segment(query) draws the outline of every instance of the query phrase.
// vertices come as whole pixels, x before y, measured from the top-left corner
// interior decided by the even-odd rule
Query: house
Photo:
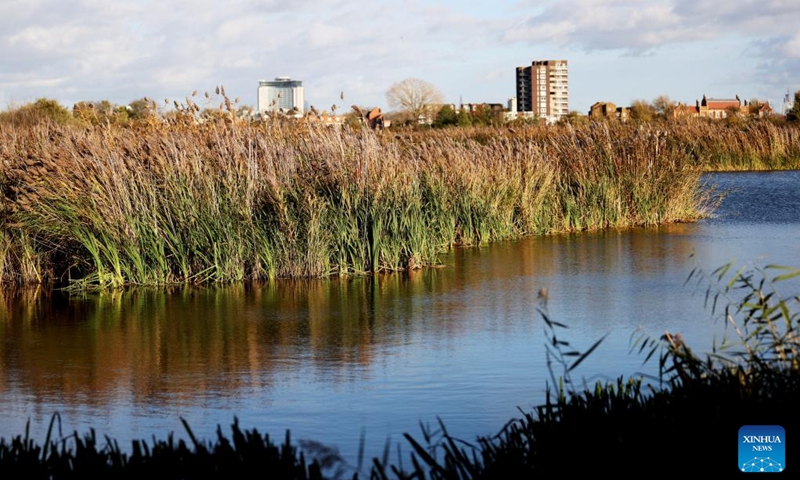
[[[697,100],[694,106],[679,103],[673,111],[673,117],[699,117],[717,119],[722,119],[727,118],[732,115],[745,117],[746,116],[761,118],[771,115],[773,112],[771,106],[767,103],[757,101],[749,102],[746,99],[743,103],[737,94],[733,99],[719,99],[709,98],[704,94],[702,100]]]
[[[597,102],[590,106],[589,117],[592,119],[598,119],[611,117],[616,115],[616,105],[610,102]]]
[[[699,116],[702,117],[718,119],[722,119],[732,115],[742,115],[742,102],[737,94],[734,99],[719,99],[707,98],[704,93],[702,100],[697,102]]]
[[[630,108],[626,107],[616,107],[615,103],[607,102],[596,102],[590,107],[589,118],[594,119],[613,118],[617,118],[622,121],[626,121],[630,114]]]
[[[758,118],[765,118],[773,115],[774,111],[769,103],[754,101],[749,102],[745,101],[745,105],[747,108],[747,112],[751,117]]]
[[[689,105],[682,103],[678,103],[675,107],[672,113],[674,118],[683,117],[700,117],[699,109],[699,105]]]

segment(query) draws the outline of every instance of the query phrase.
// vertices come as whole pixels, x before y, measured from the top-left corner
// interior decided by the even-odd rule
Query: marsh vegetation
[[[0,122],[2,210],[0,221],[0,270],[4,284],[60,283],[82,288],[222,282],[372,273],[412,269],[436,264],[440,253],[456,245],[466,245],[522,236],[693,221],[713,210],[715,195],[701,184],[701,170],[710,168],[710,151],[736,142],[721,136],[716,147],[703,135],[685,142],[686,130],[598,123],[584,127],[541,127],[383,132],[347,128],[338,130],[302,123],[257,124],[233,122],[223,117],[203,123],[168,121],[121,127],[110,125],[76,127],[45,123],[21,127]],[[744,150],[727,154],[729,159],[742,154],[769,163],[793,157],[800,139],[792,132],[765,125],[762,138],[743,134]]]

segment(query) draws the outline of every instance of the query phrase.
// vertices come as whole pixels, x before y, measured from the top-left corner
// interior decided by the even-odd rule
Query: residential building
[[[613,102],[595,102],[590,108],[588,118],[597,120],[599,119],[616,118],[622,121],[627,121],[630,115],[630,107],[617,107]]]
[[[544,119],[550,124],[569,114],[568,96],[569,89],[568,74],[568,65],[566,60],[543,60],[532,62],[531,66],[517,67],[516,74],[516,82],[517,104],[518,110],[522,112],[532,112],[537,116]]]
[[[794,104],[793,96],[788,89],[783,99],[779,113],[784,114],[788,113],[792,108]]]
[[[707,98],[706,95],[703,95],[702,101],[698,101],[698,108],[699,116],[711,118],[725,118],[729,116],[729,114],[739,115],[742,105],[739,97],[737,94],[734,99],[719,99]]]
[[[302,116],[304,112],[304,91],[301,80],[293,80],[289,77],[276,77],[274,81],[269,81],[263,80],[259,81],[257,107],[260,114],[267,114],[271,112],[278,112],[298,116]]]
[[[615,104],[610,102],[595,102],[590,108],[589,114],[588,116],[593,119],[599,119],[612,117],[616,115],[617,108]]]
[[[482,110],[487,109],[491,110],[492,112],[501,113],[505,111],[505,107],[500,103],[462,103],[460,109],[468,112],[474,114],[480,113]]]

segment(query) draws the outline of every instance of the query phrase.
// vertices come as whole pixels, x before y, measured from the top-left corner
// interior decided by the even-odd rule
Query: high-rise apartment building
[[[530,112],[550,122],[556,121],[569,113],[568,98],[568,68],[566,60],[545,60],[541,61],[533,61],[531,66],[517,67],[516,74],[517,87],[516,85],[518,109],[522,112]]]
[[[269,81],[263,80],[259,81],[257,109],[259,113],[274,112],[281,112],[289,114],[302,115],[304,110],[304,91],[301,80],[293,80],[289,77],[278,77],[273,81]]]

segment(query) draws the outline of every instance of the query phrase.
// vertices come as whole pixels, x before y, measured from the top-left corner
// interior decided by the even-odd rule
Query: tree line
[[[387,92],[387,102],[400,116],[401,124],[410,125],[428,125],[434,127],[465,126],[487,126],[507,123],[502,109],[494,109],[490,104],[481,104],[466,108],[455,109],[452,105],[444,104],[444,96],[438,88],[426,81],[416,78],[410,78],[392,85]],[[629,107],[624,107],[626,119],[638,122],[648,122],[672,119],[681,105],[666,95],[657,96],[652,102],[641,99],[634,100]],[[786,120],[790,122],[800,122],[800,90],[795,95],[794,105],[786,114]],[[561,119],[561,123],[577,124],[591,121],[587,116],[574,110]],[[755,117],[766,103],[756,98],[745,104],[749,115]],[[730,107],[727,117],[729,122],[735,122],[740,116],[740,108]],[[538,123],[539,118],[517,118],[513,123]]]
[[[61,124],[99,125],[104,124],[122,125],[162,118],[179,117],[188,111],[193,118],[207,119],[223,116],[234,116],[240,118],[254,118],[255,110],[249,106],[238,106],[238,100],[231,102],[223,93],[219,108],[200,108],[187,97],[185,105],[165,100],[164,108],[160,108],[156,101],[145,97],[134,100],[126,105],[116,105],[107,100],[78,102],[70,109],[53,99],[44,98],[0,112],[0,122],[22,126],[30,126],[45,120]],[[389,116],[393,118],[395,124],[410,126],[427,126],[437,128],[475,126],[494,126],[506,124],[505,111],[484,103],[457,109],[452,105],[444,104],[443,95],[440,90],[428,82],[413,77],[392,85],[387,91],[387,100],[391,108],[395,109]],[[628,119],[638,122],[648,122],[672,119],[679,104],[665,95],[660,95],[651,102],[641,99],[634,100],[626,109]],[[785,114],[785,121],[792,123],[800,123],[800,89],[794,95],[793,105]],[[574,110],[561,119],[560,123],[576,124],[588,122],[590,118]],[[747,106],[751,114],[755,114],[765,103],[754,98]],[[537,117],[514,119],[510,124],[534,124],[540,122]],[[728,122],[738,121],[738,109],[728,115]],[[348,119],[347,124],[354,126],[359,119]],[[215,100],[205,94],[209,104]]]

